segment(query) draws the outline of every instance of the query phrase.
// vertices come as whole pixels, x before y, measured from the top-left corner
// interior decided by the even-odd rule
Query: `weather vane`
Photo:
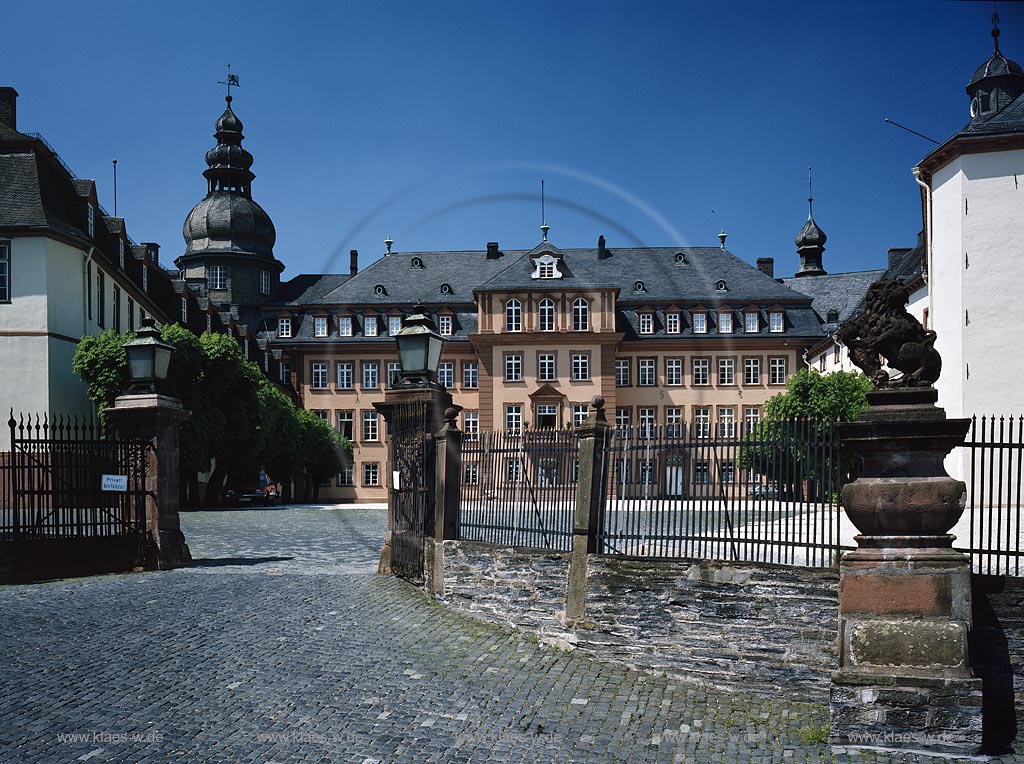
[[[547,241],[548,237],[548,232],[550,229],[546,222],[545,207],[545,200],[544,187],[545,183],[543,179],[541,179],[541,196],[542,218],[542,224],[540,228],[542,232],[543,241]]]
[[[228,72],[226,81],[219,81],[218,84],[225,84],[227,87],[227,97],[230,101],[231,95],[230,90],[232,86],[240,87],[239,78],[237,74],[231,74],[231,64],[227,65]]]

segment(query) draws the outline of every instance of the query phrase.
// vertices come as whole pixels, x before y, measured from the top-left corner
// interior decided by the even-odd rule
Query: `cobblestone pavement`
[[[394,762],[695,762],[914,761],[914,756],[832,752],[821,742],[827,723],[827,709],[780,698],[772,701],[711,691],[538,646],[535,640],[439,607],[402,582],[374,574],[385,523],[383,511],[350,508],[184,513],[182,524],[197,564],[175,571],[118,575],[0,588],[0,641],[5,667],[0,674],[0,762],[209,762],[390,764]]]

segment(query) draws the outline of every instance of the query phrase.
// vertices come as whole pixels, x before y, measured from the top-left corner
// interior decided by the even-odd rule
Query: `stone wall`
[[[773,697],[784,684],[789,695],[796,686],[808,701],[828,703],[830,675],[837,662],[838,575],[836,571],[702,561],[632,561],[594,556],[589,563],[587,621],[582,628],[567,629],[562,622],[569,553],[543,552],[445,541],[445,600],[448,605],[506,625],[537,633],[542,641],[562,649],[578,649],[600,657],[662,672],[678,678]],[[973,577],[974,629],[972,648],[974,671],[984,682],[984,733],[988,750],[997,750],[1017,737],[1018,719],[1024,718],[1024,578]]]
[[[594,557],[589,563],[587,621],[569,631],[562,622],[569,554],[497,548],[471,542],[445,542],[445,599],[449,605],[512,626],[538,632],[542,641],[564,649],[574,649],[693,681],[772,696],[783,683],[791,693],[795,685],[810,700],[827,703],[829,674],[836,662],[837,572],[826,570],[786,568],[777,566],[686,561],[634,561]]]

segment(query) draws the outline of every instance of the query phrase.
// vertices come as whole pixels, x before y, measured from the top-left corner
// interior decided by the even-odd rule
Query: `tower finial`
[[[999,45],[999,38],[1000,34],[999,25],[999,18],[996,6],[995,0],[993,0],[993,12],[991,20],[992,20],[993,28],[991,33],[994,41],[994,54],[1000,54]]]
[[[390,255],[393,243],[394,243],[389,234],[384,241],[386,248],[386,254]]]
[[[812,173],[812,167],[808,166],[808,186],[809,190],[808,203],[809,206],[808,219],[813,219],[813,196]]]
[[[231,73],[231,65],[227,64],[227,77],[226,81],[219,81],[218,84],[225,84],[227,88],[226,102],[230,104],[232,100],[231,91],[231,86],[240,87],[238,75]]]
[[[548,239],[548,232],[550,229],[546,222],[545,205],[545,181],[541,178],[541,195],[542,217],[542,225],[539,227],[542,232],[542,240],[546,242]]]

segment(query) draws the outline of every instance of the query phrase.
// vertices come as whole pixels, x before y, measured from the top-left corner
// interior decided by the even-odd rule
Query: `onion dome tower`
[[[813,218],[813,196],[811,192],[811,177],[809,168],[808,180],[809,184],[809,193],[808,202],[809,208],[808,219],[796,237],[795,242],[800,259],[800,265],[794,277],[826,275],[827,274],[822,265],[822,257],[827,236],[818,226]]]
[[[1000,111],[1024,93],[1024,72],[1019,64],[1006,58],[1001,52],[999,46],[1000,31],[998,14],[994,12],[992,18],[993,55],[976,69],[966,90],[971,100],[970,105],[971,124],[983,122]]]
[[[185,253],[176,259],[176,265],[183,270],[190,287],[221,305],[237,305],[243,314],[269,300],[277,291],[283,266],[272,254],[277,234],[270,217],[251,197],[253,157],[243,146],[242,122],[232,110],[232,96],[227,94],[225,111],[215,123],[217,144],[205,156],[208,167],[203,174],[208,184],[208,194],[188,213],[183,226],[183,235],[186,245]]]

